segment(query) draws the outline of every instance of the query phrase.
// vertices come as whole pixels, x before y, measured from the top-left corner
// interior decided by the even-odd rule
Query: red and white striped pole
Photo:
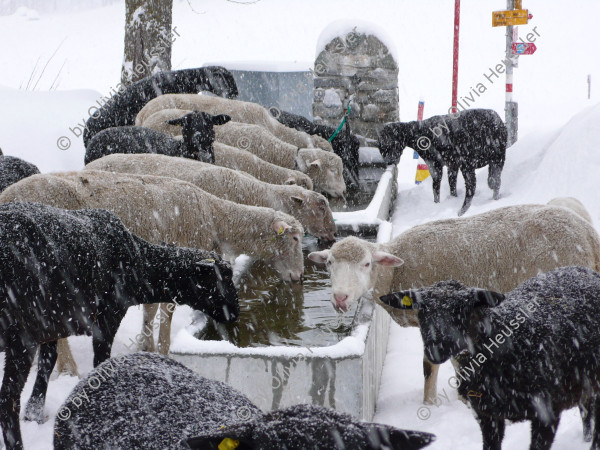
[[[512,46],[514,41],[513,26],[506,26],[506,79],[505,102],[505,119],[507,130],[507,146],[511,146],[517,140],[518,130],[518,103],[513,101],[513,68],[517,65],[512,61],[515,61],[517,56],[512,54]],[[507,0],[507,9],[512,10],[517,6],[521,8],[522,0]]]

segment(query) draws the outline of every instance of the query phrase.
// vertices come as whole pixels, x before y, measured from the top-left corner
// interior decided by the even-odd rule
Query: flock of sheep
[[[219,66],[162,73],[140,80],[113,97],[88,123],[84,135],[86,168],[78,172],[40,174],[35,166],[12,157],[0,156],[0,291],[0,343],[7,357],[0,397],[0,423],[7,448],[23,448],[19,425],[20,395],[39,346],[38,370],[32,394],[25,408],[25,419],[42,422],[49,377],[58,359],[59,369],[78,373],[66,337],[83,334],[92,335],[95,369],[77,385],[63,405],[70,415],[55,418],[55,449],[137,448],[264,449],[296,448],[415,449],[429,445],[434,435],[357,421],[350,416],[316,406],[300,405],[264,414],[245,396],[222,383],[203,378],[167,358],[174,305],[185,304],[221,322],[237,321],[239,305],[230,262],[241,253],[270,264],[284,281],[300,281],[303,276],[302,240],[305,231],[325,241],[334,241],[335,226],[326,196],[345,196],[346,187],[357,184],[359,139],[346,129],[330,140],[335,130],[295,115],[236,100],[237,90],[231,74]],[[409,229],[387,244],[375,244],[351,236],[308,256],[313,262],[326,264],[331,278],[333,307],[341,312],[369,293],[401,326],[420,326],[424,344],[425,403],[435,400],[438,365],[452,358],[461,395],[469,402],[481,427],[485,449],[500,449],[506,420],[532,422],[532,449],[550,448],[563,409],[580,405],[586,439],[600,449],[600,400],[596,399],[600,381],[600,240],[584,207],[574,199],[558,199],[547,205],[521,205],[501,208],[476,216],[431,222]],[[506,130],[493,112],[477,110],[474,118],[433,118],[429,125],[447,130],[443,139],[434,132],[425,150],[416,142],[427,126],[392,123],[383,128],[378,144],[385,159],[396,163],[406,145],[419,149],[434,171],[434,199],[438,201],[442,167],[447,164],[454,195],[458,169],[466,176],[467,196],[460,215],[467,210],[475,191],[474,168],[490,165],[490,185],[497,199],[506,147]],[[161,304],[158,351],[110,358],[113,339],[128,306],[144,304],[144,329],[150,329]],[[143,332],[142,350],[155,351],[153,336]]]

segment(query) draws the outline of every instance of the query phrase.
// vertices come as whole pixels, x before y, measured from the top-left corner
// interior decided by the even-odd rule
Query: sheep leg
[[[165,321],[161,320],[160,324],[158,342],[158,353],[164,355],[168,355],[170,346],[171,322],[172,322],[173,312],[174,308],[167,308],[168,303],[161,303],[160,306],[160,312],[161,316],[165,318]]]
[[[588,410],[588,414],[593,416],[593,439],[592,444],[590,448],[592,450],[600,450],[600,426],[599,422],[596,418],[600,417],[600,396],[593,396],[590,402],[589,401],[590,406],[594,410]]]
[[[448,174],[450,191],[452,196],[457,197],[457,183],[458,167],[453,167],[449,166],[448,169]]]
[[[154,338],[153,335],[153,322],[157,312],[159,305],[157,304],[144,304],[143,307],[143,325],[141,333],[142,338],[141,339],[140,350],[142,351],[155,352]]]
[[[592,425],[594,417],[594,412],[592,408],[596,407],[595,406],[595,398],[591,397],[583,401],[579,404],[580,415],[582,419],[584,440],[586,442],[591,442],[593,437],[593,431],[594,427]]]
[[[531,420],[531,437],[530,450],[548,450],[550,449],[558,427],[560,417],[558,414],[553,422],[547,423],[537,420]]]
[[[57,341],[46,343],[41,345],[38,360],[38,368],[37,375],[31,396],[26,405],[24,419],[28,421],[34,421],[40,424],[44,423],[44,416],[43,412],[48,385],[50,376],[57,360]]]
[[[483,415],[477,414],[477,419],[482,433],[483,441],[483,450],[501,450],[501,444],[504,437],[505,427],[505,420],[496,418],[488,417]]]
[[[443,173],[443,166],[436,163],[426,161],[432,178],[433,184],[433,188],[434,200],[435,204],[440,202],[440,193],[441,181]]]
[[[20,336],[13,336],[11,340],[9,337],[6,347],[5,356],[5,368],[2,386],[0,390],[0,425],[2,429],[6,449],[14,449],[23,450],[23,445],[20,430],[19,418],[20,410],[20,396],[28,376],[34,358],[37,345],[33,346],[29,346],[23,343]],[[25,338],[29,341],[29,336]]]
[[[503,167],[503,162],[498,163],[490,163],[488,170],[488,184],[489,188],[493,190],[493,199],[498,201],[499,197],[499,191],[501,183],[501,174]]]
[[[429,404],[434,404],[437,399],[437,381],[439,369],[440,366],[432,363],[424,357],[423,360],[423,369],[425,381],[424,390],[424,403]]]
[[[460,373],[460,365],[458,361],[453,357],[451,359],[451,363],[455,371],[456,375],[456,379],[459,385],[460,385],[460,381],[458,377]],[[468,404],[468,400],[462,395],[457,391],[458,397],[458,399],[466,405]],[[458,387],[457,385],[456,388]]]
[[[111,351],[114,338],[125,312],[119,315],[120,310],[110,312],[102,310],[98,312],[99,321],[98,319],[99,326],[94,328],[92,332],[92,345],[94,352],[93,366],[96,367],[103,362],[111,357]]]
[[[466,193],[464,202],[458,214],[460,217],[468,210],[470,206],[475,193],[476,187],[476,182],[475,169],[462,169],[462,173],[465,180],[466,189]]]
[[[63,339],[59,339],[57,342],[57,352],[58,356],[57,361],[57,369],[59,374],[67,374],[71,376],[79,376],[77,366],[73,356],[67,338]]]

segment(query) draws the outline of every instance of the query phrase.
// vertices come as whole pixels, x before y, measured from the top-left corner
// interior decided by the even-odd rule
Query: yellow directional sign
[[[528,10],[520,9],[512,10],[494,11],[492,14],[492,27],[503,26],[526,25],[528,22]]]

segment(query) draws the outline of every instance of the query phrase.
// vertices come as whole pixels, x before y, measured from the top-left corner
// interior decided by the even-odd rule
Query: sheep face
[[[277,219],[271,225],[272,229],[269,233],[269,244],[265,243],[264,247],[269,249],[269,255],[266,255],[265,259],[278,273],[281,278],[285,281],[301,281],[303,276],[304,269],[303,265],[302,240],[304,233],[303,227],[299,223],[295,221],[290,224],[285,220]]]
[[[298,168],[303,172],[312,180],[315,190],[323,192],[333,197],[343,197],[346,192],[346,186],[343,177],[343,164],[341,158],[333,153],[318,149],[301,149],[298,156],[299,160]]]
[[[472,338],[477,332],[477,327],[486,327],[485,320],[480,320],[480,314],[483,308],[496,306],[504,300],[504,295],[494,292],[476,288],[469,288],[456,281],[441,281],[429,287],[413,290],[406,290],[380,297],[382,302],[398,309],[417,309],[421,333],[425,349],[425,355],[428,360],[436,364],[440,364],[464,350],[474,351]]]
[[[173,125],[180,125],[182,128],[182,134],[185,145],[184,151],[187,153],[182,156],[189,158],[207,162],[214,163],[214,156],[210,155],[205,157],[207,150],[211,149],[214,142],[215,136],[214,125],[222,125],[230,121],[231,117],[223,114],[219,115],[212,115],[204,112],[194,111],[179,118],[168,120],[166,124]]]
[[[310,177],[299,171],[295,170],[294,173],[282,184],[289,185],[296,185],[308,190],[313,190],[313,183]]]
[[[171,271],[170,278],[167,282],[166,289],[177,303],[185,304],[196,310],[204,312],[219,322],[231,322],[237,320],[239,313],[239,306],[237,293],[232,279],[233,275],[231,265],[214,254],[214,258],[205,258],[195,250],[189,249],[179,249],[180,259],[187,259],[187,264],[178,265]],[[189,256],[184,254],[190,252]]]
[[[239,423],[219,430],[182,441],[182,448],[199,449],[227,448],[268,450],[281,449],[297,450],[309,448],[337,449],[342,448],[362,450],[379,449],[417,449],[425,447],[435,439],[434,435],[426,433],[401,430],[389,426],[370,423],[362,423],[348,415],[317,406],[309,405],[297,405],[265,414],[256,420]]]
[[[312,261],[326,265],[330,276],[332,288],[332,296],[331,301],[335,309],[342,312],[346,311],[362,296],[374,287],[378,273],[378,266],[396,267],[404,264],[403,260],[389,253],[378,250],[376,245],[354,237],[350,237],[334,244],[330,250],[310,253],[309,257]]]
[[[407,146],[408,134],[403,123],[392,123],[394,124],[389,124],[384,127],[379,134],[378,139],[378,147],[383,158],[387,164],[397,164],[399,161],[404,149]]]
[[[297,192],[289,197],[289,209],[287,213],[292,215],[298,219],[306,229],[308,233],[322,240],[333,241],[335,237],[336,228],[332,213],[327,200],[324,196],[318,193],[305,190],[297,187]]]

